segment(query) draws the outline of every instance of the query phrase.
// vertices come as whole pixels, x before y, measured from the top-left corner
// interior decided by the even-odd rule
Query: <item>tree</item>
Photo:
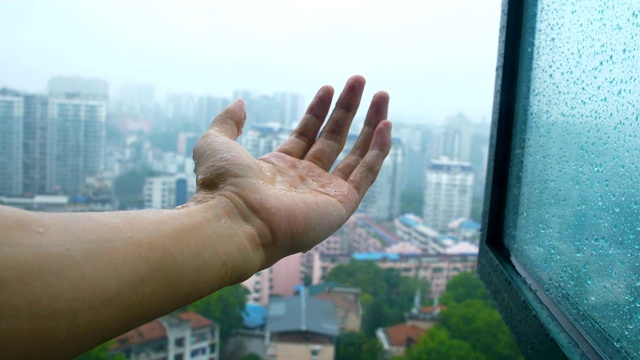
[[[455,276],[448,282],[445,294],[441,297],[441,302],[448,306],[440,315],[440,326],[447,331],[447,335],[453,340],[461,341],[471,347],[473,351],[488,359],[522,359],[522,356],[516,344],[498,312],[493,305],[487,291],[482,282],[475,273],[464,272]],[[443,334],[437,334],[442,338],[438,341],[444,341]],[[432,335],[434,341],[436,335]]]
[[[376,338],[370,339],[361,332],[348,332],[340,335],[337,340],[336,345],[336,349],[335,360],[375,360],[382,359],[384,355],[384,351],[381,344],[377,340]]]
[[[424,297],[428,294],[429,284],[425,280],[401,276],[397,269],[382,269],[375,262],[351,260],[348,264],[337,266],[328,273],[324,280],[332,281],[360,288],[362,293],[361,304],[363,308],[362,331],[368,337],[373,338],[378,327],[386,327],[404,321],[404,313],[411,309],[416,290],[420,288]]]
[[[481,360],[486,358],[483,355],[475,351],[467,342],[452,338],[444,327],[436,325],[430,329],[420,337],[416,345],[415,345],[407,351],[407,360]]]
[[[119,206],[120,210],[125,210],[131,208],[143,208],[143,189],[146,177],[157,176],[157,173],[148,168],[141,168],[143,169],[134,170],[119,176],[115,179],[114,186],[114,192],[120,203]]]
[[[220,336],[221,340],[226,340],[233,330],[241,328],[243,323],[243,319],[242,314],[245,308],[245,299],[248,291],[240,284],[230,286],[226,287],[187,306],[180,309],[176,312],[192,311],[211,319],[215,321],[220,327]]]
[[[387,291],[386,284],[384,280],[384,270],[378,266],[374,261],[362,261],[352,260],[347,264],[337,266],[330,271],[325,278],[326,281],[332,281],[343,284],[360,288],[363,293],[367,293],[374,297],[383,297]]]
[[[117,354],[114,356],[109,356],[109,350],[115,343],[114,339],[104,343],[98,346],[75,358],[75,360],[127,360],[126,356],[122,354]]]
[[[497,310],[492,307],[487,305],[486,302],[480,299],[474,299],[470,300],[466,300],[460,303],[449,306],[446,310],[442,312],[440,319],[442,326],[448,330],[452,338],[458,339],[466,342],[476,351],[482,354],[489,359],[521,359],[522,357],[519,350],[506,326]]]
[[[254,353],[250,353],[243,355],[241,358],[241,360],[261,360],[261,357]]]
[[[489,294],[481,281],[478,277],[476,273],[468,272],[463,272],[450,279],[447,283],[445,294],[441,297],[440,302],[445,305],[450,305],[468,300],[476,299],[481,300],[487,304],[491,305]]]
[[[224,347],[224,342],[232,332],[234,330],[242,327],[243,323],[242,313],[245,308],[245,299],[248,291],[240,284],[226,287],[189,305],[177,310],[175,313],[188,311],[192,311],[204,316],[215,321],[219,327],[221,343]],[[127,358],[122,355],[116,355],[116,357],[108,357],[108,351],[113,341],[101,345],[76,358],[76,360],[123,360]]]

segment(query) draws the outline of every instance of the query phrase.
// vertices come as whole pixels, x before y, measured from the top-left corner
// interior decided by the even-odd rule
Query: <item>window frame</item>
[[[520,181],[516,178],[510,178],[515,122],[527,120],[516,113],[517,89],[524,89],[523,94],[529,93],[527,78],[519,79],[520,71],[531,67],[530,57],[524,56],[528,42],[524,37],[534,33],[534,25],[525,25],[525,18],[535,23],[538,0],[503,0],[502,7],[492,120],[482,224],[483,229],[478,260],[478,271],[499,311],[525,357],[535,359],[541,358],[550,359],[580,358],[601,359],[610,357],[627,359],[627,355],[612,344],[596,344],[585,335],[547,294],[504,245],[504,227],[509,181]],[[514,171],[515,177],[520,172]]]

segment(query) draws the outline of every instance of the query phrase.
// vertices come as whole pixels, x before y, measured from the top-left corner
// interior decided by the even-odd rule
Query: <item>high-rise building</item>
[[[474,178],[474,174],[470,163],[441,159],[439,160],[432,160],[426,170],[426,180],[423,215],[426,221],[428,226],[440,231],[446,230],[449,223],[453,220],[460,218],[468,218],[471,213]]]
[[[298,93],[275,93],[274,99],[281,111],[281,118],[278,120],[283,128],[292,128],[300,121],[304,106],[303,97]]]
[[[441,153],[439,155],[453,160],[469,162],[471,153],[471,140],[475,130],[473,122],[462,114],[457,115],[446,119],[442,135],[443,136]]]
[[[165,176],[147,177],[143,187],[144,209],[171,209],[186,203],[194,191],[190,187],[186,176],[182,175],[163,175]]]
[[[403,146],[401,141],[397,138],[393,138],[390,152],[385,160],[375,181],[371,186],[359,206],[358,211],[363,213],[376,220],[392,220],[399,215],[399,210],[401,190],[401,177],[403,157]],[[353,145],[355,136],[349,136],[351,142],[348,146],[348,152]]]
[[[48,99],[46,95],[36,94],[27,94],[23,96],[24,102],[24,116],[23,129],[24,137],[23,148],[24,152],[23,157],[23,194],[46,194],[47,154],[48,122]]]
[[[238,141],[253,157],[258,158],[270,152],[274,151],[276,147],[280,144],[289,136],[289,132],[281,128],[279,124],[275,123],[271,123],[267,124],[256,124],[252,126],[245,126],[245,132],[239,137]]]
[[[243,98],[246,104],[247,120],[245,128],[256,124],[277,123],[281,128],[288,129],[297,123],[301,118],[303,107],[303,99],[301,95],[296,93],[277,93],[272,96],[260,94],[246,90],[236,90],[233,95],[234,98]]]
[[[195,96],[190,93],[169,93],[166,97],[166,101],[165,110],[167,118],[176,120],[187,121],[193,121],[195,110]]]
[[[259,271],[243,282],[241,283],[248,291],[246,299],[247,302],[253,304],[260,304],[264,306],[268,306],[271,294],[271,290],[273,286],[273,267]]]
[[[481,199],[484,195],[486,180],[487,164],[488,160],[490,130],[488,124],[478,124],[478,132],[474,133],[471,144],[471,155],[469,160],[474,170],[474,187],[473,196]]]
[[[142,119],[149,120],[153,119],[156,112],[155,91],[154,85],[148,84],[143,84],[125,83],[120,87],[115,100],[111,102],[110,106],[112,106],[111,110],[123,117],[137,120]]]
[[[197,130],[204,131],[208,129],[213,119],[231,103],[228,98],[208,96],[201,96],[197,98],[194,117],[194,123],[197,127]]]
[[[105,124],[107,112],[108,86],[106,81],[71,77],[59,77],[49,80],[48,123],[47,192],[61,192],[70,195],[80,194],[86,177],[95,175],[102,170],[104,163]]]
[[[24,97],[18,92],[6,89],[0,89],[0,195],[21,195],[23,188],[23,170],[22,166],[24,153],[23,149]]]
[[[474,196],[482,197],[485,183],[489,136],[490,129],[488,123],[474,123],[462,114],[445,119],[445,124],[441,127],[433,129],[433,137],[431,143],[431,159],[437,159],[444,157],[456,161],[470,162],[473,168],[474,174]]]
[[[398,125],[393,131],[395,136],[401,140],[403,145],[402,179],[401,192],[405,191],[422,192],[425,181],[425,174],[424,169],[431,156],[430,146],[431,142],[431,131],[424,126],[420,125]]]

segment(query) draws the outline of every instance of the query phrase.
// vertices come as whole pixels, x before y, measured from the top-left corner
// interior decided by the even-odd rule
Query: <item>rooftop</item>
[[[309,297],[306,293],[302,295],[284,298],[278,298],[272,299],[269,306],[266,330],[275,333],[303,331],[332,336],[339,336],[339,327],[336,318],[336,309],[334,304],[330,301]]]
[[[126,346],[138,344],[166,338],[167,333],[165,328],[160,321],[156,319],[148,323],[142,325],[116,338],[116,342],[114,349]]]
[[[419,326],[413,325],[402,324],[398,324],[385,329],[386,335],[391,346],[401,347],[405,347],[410,340],[414,344],[416,343],[421,335],[427,331]]]
[[[328,300],[332,302],[339,308],[344,309],[350,312],[356,313],[360,313],[360,308],[358,302],[353,300],[349,297],[342,293],[336,292],[327,292],[316,295],[316,298]]]
[[[183,320],[190,321],[192,329],[196,329],[209,326],[214,325],[213,321],[201,315],[194,312],[185,312],[177,314],[178,317]]]
[[[140,326],[116,338],[116,343],[113,348],[116,349],[127,346],[135,345],[147,342],[163,339],[167,337],[167,329],[160,319],[157,319]],[[200,328],[214,325],[214,322],[207,318],[194,312],[186,312],[175,315],[170,314],[161,319],[172,319],[177,322],[184,321],[188,321],[192,329],[198,329]]]

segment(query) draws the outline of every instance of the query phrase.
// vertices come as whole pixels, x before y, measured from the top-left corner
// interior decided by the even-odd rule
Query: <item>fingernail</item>
[[[233,107],[237,109],[242,112],[244,118],[245,117],[246,119],[246,106],[244,100],[241,98],[236,98],[230,105],[230,107]]]

